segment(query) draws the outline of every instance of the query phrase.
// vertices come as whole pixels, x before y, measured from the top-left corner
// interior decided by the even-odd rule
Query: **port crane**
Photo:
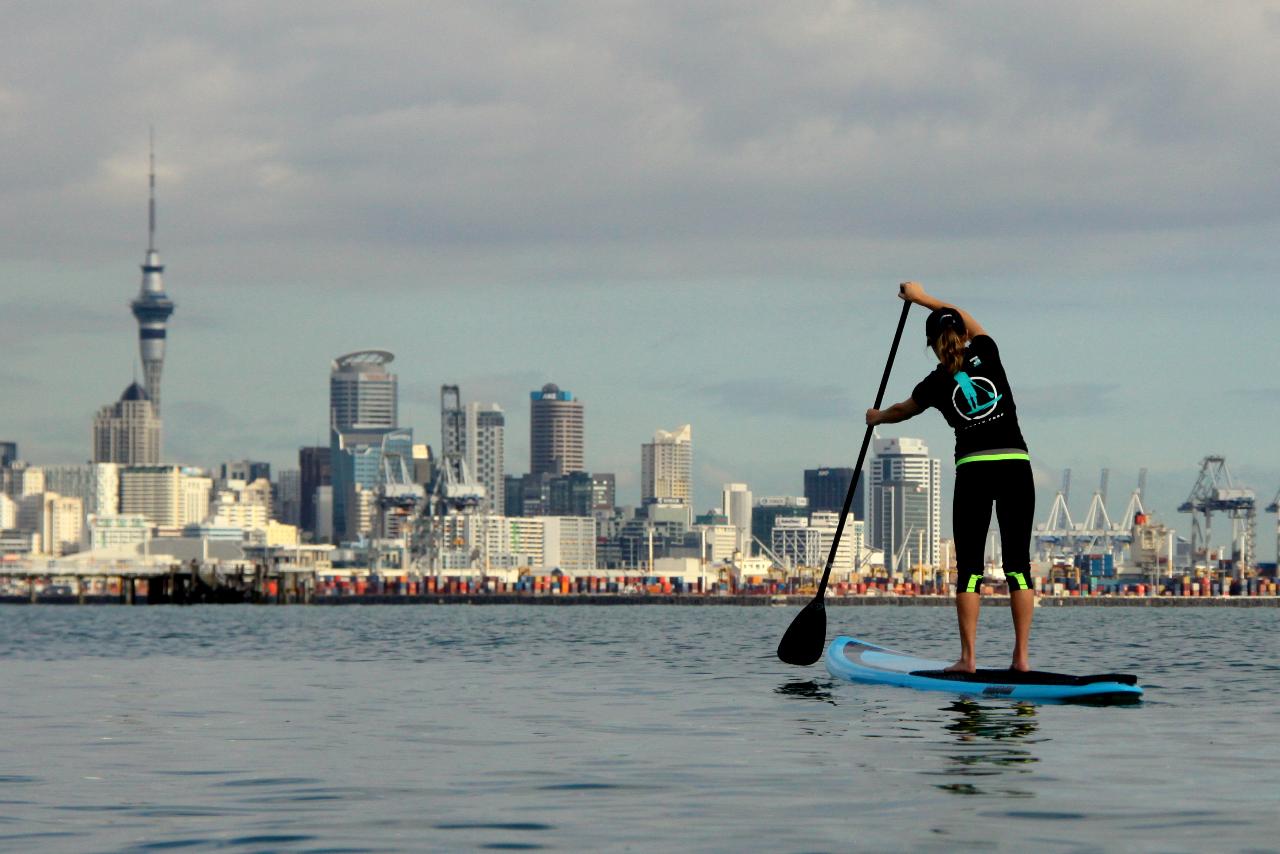
[[[1078,523],[1073,520],[1068,504],[1071,479],[1071,469],[1064,470],[1061,486],[1055,495],[1047,519],[1036,528],[1036,540],[1041,559],[1049,558],[1056,549],[1064,557],[1077,554],[1112,553],[1129,545],[1133,538],[1133,524],[1139,514],[1146,514],[1142,497],[1145,490],[1147,469],[1140,469],[1137,486],[1130,496],[1123,514],[1113,521],[1106,504],[1111,470],[1102,468],[1098,489],[1093,494],[1083,522]]]
[[[1277,514],[1276,543],[1277,566],[1280,567],[1280,490],[1278,490],[1276,496],[1273,500],[1266,508],[1266,512]],[[1280,574],[1280,569],[1276,571]]]
[[[1192,514],[1191,552],[1193,562],[1198,558],[1208,559],[1211,536],[1212,513],[1224,512],[1232,522],[1232,560],[1233,576],[1238,579],[1251,571],[1255,560],[1256,495],[1252,489],[1236,485],[1233,481],[1224,456],[1212,455],[1202,459],[1199,476],[1187,500],[1178,508],[1178,512]]]
[[[414,538],[423,544],[415,559],[416,565],[435,573],[443,569],[446,554],[456,553],[459,543],[447,539],[446,516],[474,514],[483,503],[486,493],[485,487],[473,478],[466,461],[465,446],[465,413],[461,406],[459,386],[445,384],[441,388],[442,452],[431,483],[418,510],[419,537]],[[467,563],[474,562],[476,555],[471,554]]]

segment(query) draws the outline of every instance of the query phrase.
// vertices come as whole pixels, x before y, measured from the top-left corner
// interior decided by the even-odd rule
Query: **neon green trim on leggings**
[[[971,575],[966,586],[965,592],[970,592],[968,593],[976,592],[978,584],[982,577],[978,575]]]
[[[1014,582],[1010,587],[1022,590],[1028,590],[1029,586],[1023,573],[1014,571],[1006,572],[1006,579]]]
[[[997,454],[979,454],[967,456],[956,461],[957,466],[970,462],[981,461],[1020,460],[1025,460],[1029,461],[1030,457],[1028,453],[1001,453]]]

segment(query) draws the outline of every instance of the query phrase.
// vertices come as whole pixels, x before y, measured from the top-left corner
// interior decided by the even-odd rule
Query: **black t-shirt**
[[[922,409],[936,407],[956,432],[956,460],[980,452],[1027,451],[1027,445],[1018,425],[1015,402],[995,342],[988,335],[979,335],[970,340],[961,370],[954,375],[947,374],[941,364],[914,388],[911,397]]]

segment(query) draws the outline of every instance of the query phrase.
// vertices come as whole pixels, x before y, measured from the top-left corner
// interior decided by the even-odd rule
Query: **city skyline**
[[[1073,468],[1073,513],[1085,507],[1103,466],[1111,470],[1112,511],[1147,467],[1149,507],[1175,527],[1204,455],[1223,454],[1264,506],[1280,487],[1280,447],[1271,439],[1280,393],[1271,371],[1280,349],[1266,321],[1277,312],[1276,167],[1268,156],[1279,116],[1269,72],[1277,51],[1257,10],[1237,7],[1217,15],[1218,38],[1206,42],[1194,7],[1169,6],[1157,32],[1107,3],[988,27],[999,11],[876,10],[912,43],[930,48],[907,70],[857,26],[872,8],[858,3],[820,13],[628,10],[622,31],[591,8],[548,7],[546,28],[508,10],[439,11],[372,11],[359,22],[315,4],[277,13],[150,15],[126,8],[78,28],[57,8],[16,9],[0,63],[0,115],[23,132],[0,175],[0,331],[9,345],[0,390],[11,402],[0,428],[36,464],[87,460],[86,423],[139,371],[136,319],[128,314],[147,217],[148,126],[155,124],[167,295],[179,303],[164,356],[165,460],[204,465],[247,456],[294,468],[299,447],[327,445],[323,366],[337,353],[386,346],[401,360],[403,421],[434,447],[438,386],[457,383],[468,401],[496,401],[508,415],[507,460],[528,459],[525,394],[554,379],[590,407],[585,468],[617,473],[620,502],[639,499],[635,448],[663,424],[695,424],[694,510],[710,508],[724,482],[747,482],[756,496],[801,494],[803,469],[851,464],[892,331],[895,282],[910,277],[972,311],[1001,343],[1036,468],[1040,522],[1066,467]],[[897,401],[932,367],[914,313],[887,394]],[[919,436],[945,460],[951,439],[940,419],[928,415],[881,435]],[[377,43],[380,62],[353,79],[333,74]],[[288,64],[309,33],[316,69]],[[141,36],[158,49],[121,62]],[[708,48],[725,61],[712,70],[699,59]]]

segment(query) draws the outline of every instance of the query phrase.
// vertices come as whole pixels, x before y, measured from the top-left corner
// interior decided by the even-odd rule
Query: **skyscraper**
[[[584,439],[584,418],[583,403],[574,399],[570,392],[561,390],[556,384],[548,383],[539,390],[531,392],[531,456],[530,473],[535,475],[545,473],[558,475],[585,470]]]
[[[320,487],[331,485],[331,448],[323,446],[312,446],[299,448],[300,489],[301,529],[315,534],[319,530],[321,518],[317,511],[318,491]],[[325,520],[324,526],[329,527],[332,520]]]
[[[161,419],[157,416],[145,389],[135,382],[126,389],[117,403],[104,406],[94,419],[92,463],[119,463],[125,465],[157,465],[160,461]]]
[[[670,499],[692,506],[692,487],[691,478],[692,464],[691,425],[686,424],[673,431],[656,430],[653,442],[642,444],[641,475],[641,496],[643,505]]]
[[[385,367],[394,360],[394,354],[383,350],[364,350],[346,354],[335,359],[331,365],[330,388],[330,429],[339,432],[398,427],[398,408],[397,377]]]
[[[825,467],[814,469],[806,469],[804,473],[804,495],[808,499],[810,510],[814,512],[829,511],[839,513],[847,496],[848,486],[854,475],[854,469],[850,467]],[[854,519],[865,520],[865,500],[864,496],[865,478],[858,481],[850,511]]]
[[[333,537],[338,541],[358,536],[368,528],[368,502],[360,494],[372,490],[381,478],[381,460],[384,447],[390,441],[403,458],[411,458],[412,431],[398,431],[398,378],[386,368],[395,355],[385,350],[365,350],[345,354],[332,361],[330,379],[330,460],[331,464]]]
[[[154,149],[152,145],[149,179],[149,218],[148,245],[142,271],[141,290],[130,306],[138,324],[140,353],[144,371],[146,393],[158,419],[161,409],[161,379],[165,350],[167,321],[176,307],[165,293],[162,277],[164,267],[160,262],[158,251],[155,247],[156,215]]]
[[[871,499],[869,519],[873,547],[884,550],[886,567],[896,574],[903,574],[916,564],[937,566],[939,558],[941,511],[941,460],[929,456],[928,448],[921,439],[903,438],[874,440],[874,458],[871,465]]]

